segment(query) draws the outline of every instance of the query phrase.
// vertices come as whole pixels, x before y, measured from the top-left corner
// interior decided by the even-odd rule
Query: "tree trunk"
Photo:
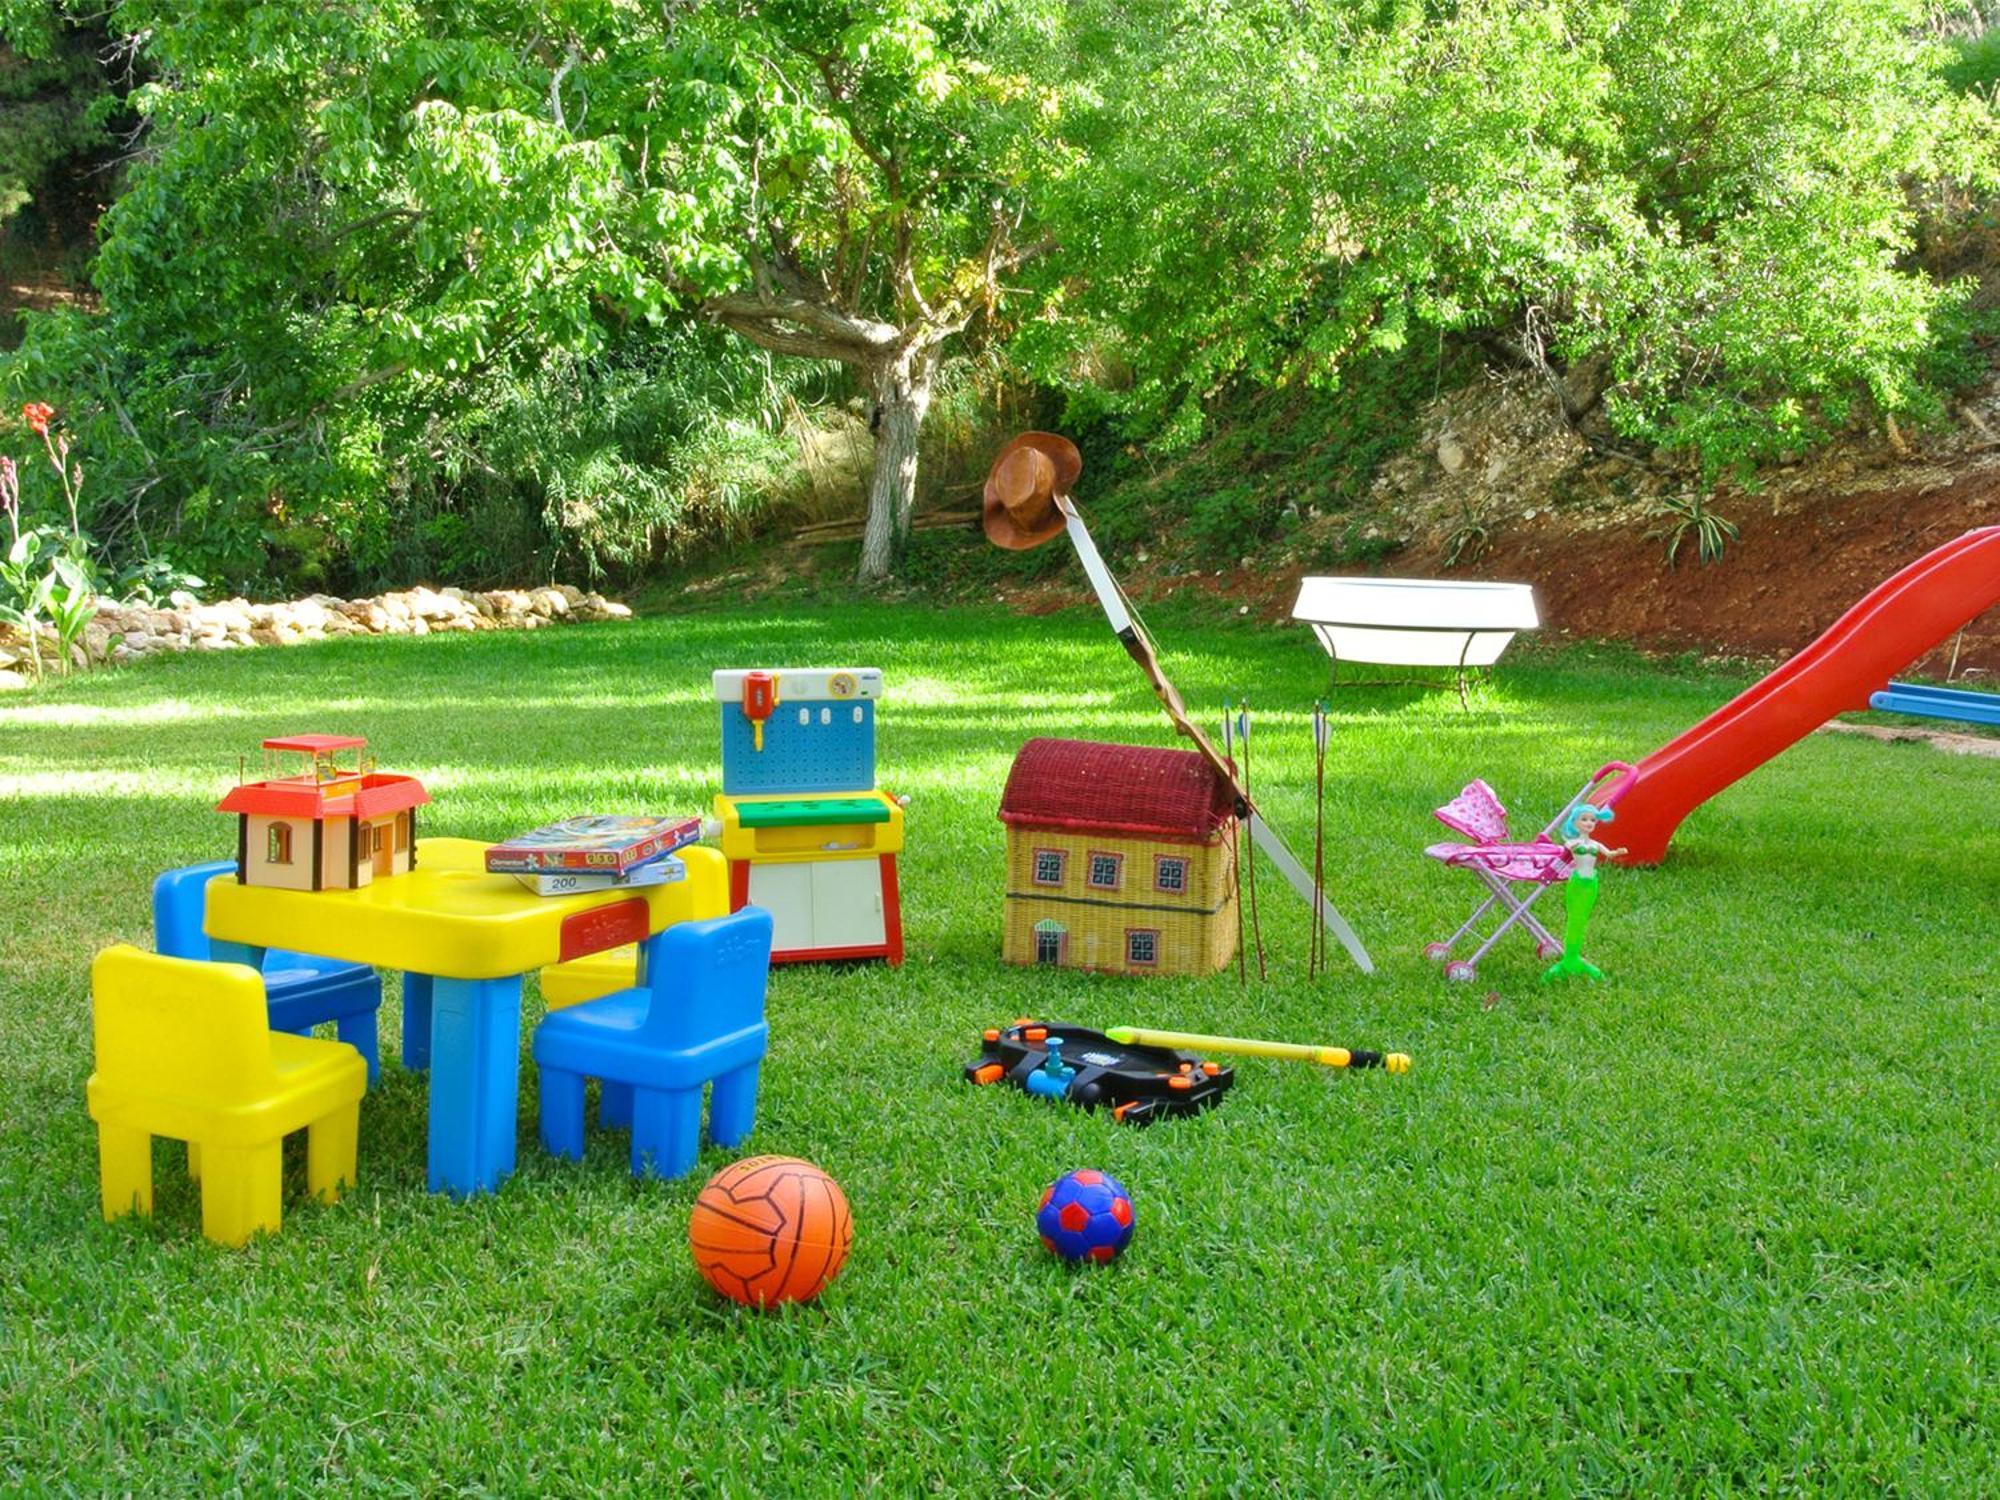
[[[869,370],[875,408],[870,422],[874,430],[875,450],[858,578],[861,583],[876,583],[889,576],[895,544],[907,533],[915,498],[921,427],[930,399],[938,356],[934,346],[901,347]]]

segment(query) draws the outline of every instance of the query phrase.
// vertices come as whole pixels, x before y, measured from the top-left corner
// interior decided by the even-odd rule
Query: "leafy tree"
[[[1803,445],[1858,396],[1891,413],[1924,405],[1917,369],[1959,294],[1905,267],[1914,216],[1909,183],[1945,176],[1993,181],[1993,115],[1943,89],[1920,0],[1596,0],[1335,1],[1307,8],[1275,0],[1230,0],[1196,10],[1169,0],[1083,0],[1066,10],[1057,55],[1073,108],[1066,123],[1081,163],[1040,205],[1062,248],[1066,318],[1036,320],[1016,343],[1023,357],[1174,441],[1199,430],[1203,402],[1233,378],[1332,380],[1359,349],[1399,347],[1418,328],[1509,331],[1517,353],[1556,377],[1596,355],[1609,366],[1608,416],[1630,436],[1696,451],[1715,469]],[[1129,387],[1107,393],[1095,377],[1109,354],[1132,369]],[[1588,407],[1598,395],[1564,381],[1566,402]]]
[[[554,349],[590,355],[641,321],[692,312],[771,351],[851,365],[871,391],[878,442],[861,572],[882,577],[915,497],[917,437],[944,347],[1002,297],[1004,276],[1040,247],[1024,240],[1018,180],[1050,115],[1033,88],[975,62],[982,10],[940,0],[861,6],[822,0],[651,8],[613,0],[410,0],[358,8],[197,0],[122,0],[112,24],[144,41],[159,80],[134,96],[151,129],[149,157],[110,216],[96,276],[125,357],[155,366],[139,386],[162,391],[138,428],[155,434],[188,409],[224,440],[173,486],[189,499],[256,493],[259,470],[275,467],[339,521],[339,495],[380,483],[381,439],[361,398],[388,382],[438,397],[497,368],[534,366]],[[81,351],[52,331],[28,358],[75,370]]]

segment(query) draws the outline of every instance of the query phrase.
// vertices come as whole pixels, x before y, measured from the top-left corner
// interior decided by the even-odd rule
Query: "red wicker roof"
[[[1014,760],[998,815],[1008,825],[1197,841],[1208,841],[1224,827],[1234,811],[1230,788],[1196,752],[1038,737],[1024,745]]]

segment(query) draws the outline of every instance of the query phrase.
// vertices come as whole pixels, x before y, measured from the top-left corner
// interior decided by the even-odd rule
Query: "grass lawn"
[[[1328,861],[1337,899],[1375,951],[1381,972],[1307,983],[1303,911],[1266,866],[1261,884],[1271,982],[1124,980],[1003,968],[999,791],[1014,749],[1037,732],[1167,743],[1165,719],[1095,618],[895,606],[693,615],[540,634],[372,640],[177,659],[54,687],[0,711],[0,1486],[155,1493],[322,1483],[396,1491],[697,1487],[731,1493],[1825,1492],[1992,1493],[2000,1407],[1995,764],[1853,737],[1817,736],[1694,815],[1665,867],[1606,875],[1591,950],[1613,979],[1601,988],[1542,990],[1527,942],[1499,948],[1472,988],[1447,987],[1419,953],[1470,910],[1474,884],[1422,860],[1432,807],[1483,774],[1534,824],[1603,759],[1638,757],[1731,693],[1741,679],[1586,651],[1513,660],[1466,714],[1448,692],[1345,691],[1336,702]],[[362,1107],[361,1188],[330,1209],[301,1203],[295,1161],[283,1233],[237,1253],[206,1244],[176,1146],[157,1150],[158,1217],[106,1226],[97,1216],[87,964],[110,941],[148,942],[147,884],[158,870],[230,852],[233,826],[210,808],[264,735],[306,729],[366,733],[385,768],[420,773],[435,796],[425,831],[492,839],[573,810],[703,809],[719,782],[712,666],[850,663],[883,667],[882,784],[911,796],[904,882],[908,964],[777,971],[755,1150],[809,1156],[842,1181],[858,1219],[851,1262],[819,1305],[763,1316],[720,1303],[696,1277],[683,1238],[704,1175],[635,1185],[619,1137],[595,1134],[583,1166],[549,1160],[534,1141],[534,1068],[524,1060],[519,1173],[496,1195],[458,1203],[424,1192],[425,1080],[392,1064]],[[1218,1112],[1141,1131],[959,1080],[981,1027],[1028,1013],[1410,1051],[1408,1077],[1247,1061]],[[1310,843],[1308,709],[1326,665],[1303,635],[1180,615],[1156,620],[1191,703],[1253,692],[1257,783],[1278,825]],[[1139,1238],[1115,1268],[1075,1273],[1040,1249],[1031,1216],[1043,1184],[1086,1164],[1121,1176],[1138,1203]],[[398,1040],[394,995],[382,1011],[385,1060]]]

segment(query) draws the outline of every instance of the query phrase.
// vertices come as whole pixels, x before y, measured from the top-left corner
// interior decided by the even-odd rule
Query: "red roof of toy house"
[[[310,754],[324,754],[339,750],[364,748],[367,742],[365,737],[314,734],[307,734],[266,739],[261,747],[268,750],[300,752]]]
[[[1008,825],[1106,833],[1189,842],[1207,842],[1217,835],[1233,814],[1233,793],[1198,752],[1037,737],[1025,744],[1015,758],[1001,801],[999,818]]]
[[[416,777],[383,773],[370,773],[321,785],[299,780],[277,780],[242,784],[231,790],[217,806],[217,811],[274,816],[319,819],[349,817],[372,818],[420,806],[431,800]]]

